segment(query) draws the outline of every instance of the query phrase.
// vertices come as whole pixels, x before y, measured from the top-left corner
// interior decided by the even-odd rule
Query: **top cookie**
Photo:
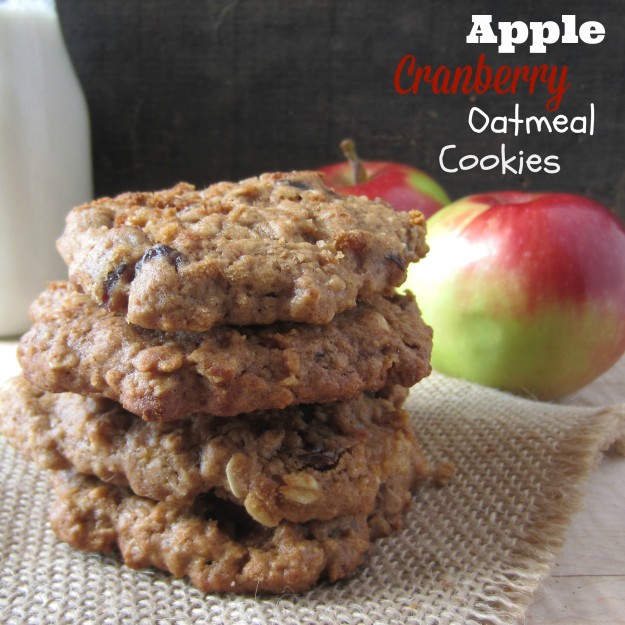
[[[126,313],[130,322],[150,329],[203,331],[220,324],[250,325],[285,320],[312,323],[328,323],[336,313],[352,308],[358,299],[386,292],[405,281],[407,265],[426,254],[424,217],[417,211],[399,213],[382,201],[336,194],[324,184],[322,177],[316,172],[269,173],[237,183],[221,182],[200,191],[185,183],[154,193],[127,193],[114,198],[105,198],[73,209],[67,217],[65,230],[58,242],[58,249],[69,268],[70,278],[95,300],[113,310]]]

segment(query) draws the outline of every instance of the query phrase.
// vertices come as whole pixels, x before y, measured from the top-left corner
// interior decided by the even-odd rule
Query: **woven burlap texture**
[[[0,621],[4,624],[74,623],[84,625],[237,623],[294,625],[353,624],[497,624],[521,622],[527,605],[561,545],[568,518],[580,500],[586,479],[605,448],[623,446],[624,406],[603,409],[575,408],[530,401],[434,374],[413,389],[407,405],[431,464],[453,462],[457,469],[453,480],[442,488],[430,483],[419,491],[403,532],[376,542],[369,563],[354,579],[334,585],[323,584],[299,596],[288,594],[278,597],[247,597],[204,595],[186,583],[156,571],[131,571],[112,558],[78,552],[58,541],[47,524],[48,487],[46,477],[0,440]]]

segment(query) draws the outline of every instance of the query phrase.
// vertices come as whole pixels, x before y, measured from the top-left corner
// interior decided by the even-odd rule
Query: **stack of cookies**
[[[335,194],[315,172],[271,173],[237,183],[219,183],[200,191],[185,183],[156,193],[129,193],[72,209],[58,247],[69,268],[70,281],[50,284],[31,307],[32,327],[21,339],[19,357],[24,373],[2,389],[0,427],[9,441],[39,465],[50,470],[56,497],[49,519],[60,538],[81,549],[118,554],[131,567],[157,567],[188,578],[202,591],[269,592],[301,591],[323,578],[332,581],[351,575],[365,560],[373,539],[399,529],[415,485],[426,477],[426,465],[402,405],[407,389],[429,373],[431,337],[412,296],[394,293],[405,277],[407,265],[425,255],[424,222],[420,213],[397,213],[384,202]]]

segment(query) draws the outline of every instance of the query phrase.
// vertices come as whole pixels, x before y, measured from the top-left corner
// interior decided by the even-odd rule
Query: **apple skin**
[[[435,214],[427,223],[430,252],[425,259],[410,267],[404,286],[415,293],[425,319],[435,331],[431,366],[442,373],[544,400],[554,399],[581,388],[612,366],[625,351],[625,230],[619,221],[600,204],[577,195],[548,193],[499,192],[472,196],[458,200]]]
[[[354,185],[352,165],[348,162],[342,162],[322,167],[319,171],[325,174],[326,183],[339,193],[359,196],[363,195],[371,199],[381,198],[399,211],[418,210],[427,218],[432,215],[442,207],[450,203],[450,199],[440,185],[424,172],[404,164],[380,161],[362,161],[368,180]]]

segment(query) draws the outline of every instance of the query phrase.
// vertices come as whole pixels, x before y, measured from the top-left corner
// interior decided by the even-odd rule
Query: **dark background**
[[[452,197],[504,188],[565,191],[590,195],[625,217],[625,88],[624,3],[620,0],[591,3],[578,1],[440,2],[353,0],[159,0],[88,2],[81,0],[56,1],[66,41],[91,109],[95,195],[115,194],[121,191],[162,188],[182,179],[202,186],[219,179],[237,179],[264,171],[315,168],[341,159],[337,143],[347,135],[356,138],[363,158],[402,161],[424,168],[440,181]],[[568,116],[587,115],[592,101],[596,109],[595,135],[544,133],[518,136],[471,132],[466,120],[473,104],[493,115],[511,115],[518,101],[522,116],[547,114],[544,107],[549,96],[544,86],[531,96],[525,89],[515,95],[435,95],[424,90],[417,95],[398,95],[393,88],[393,74],[401,57],[414,53],[419,65],[474,65],[482,52],[490,65],[568,65],[571,85],[558,112]],[[498,54],[495,45],[469,45],[464,42],[472,26],[471,14],[493,14],[493,20],[560,21],[562,14],[576,14],[578,26],[589,19],[602,22],[607,35],[601,44],[552,45],[546,54],[528,54],[529,42],[512,54]],[[509,154],[559,155],[560,174],[501,174],[500,170],[443,173],[437,161],[442,146],[456,144],[455,156],[498,154],[504,141]]]

